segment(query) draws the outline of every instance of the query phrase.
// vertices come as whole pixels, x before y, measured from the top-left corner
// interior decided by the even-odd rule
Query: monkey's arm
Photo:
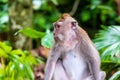
[[[85,42],[84,41],[84,45],[82,46],[84,46],[84,50],[82,50],[82,51],[85,56],[89,70],[90,70],[90,75],[94,76],[93,77],[93,80],[99,80],[100,74],[99,75],[100,71],[100,59],[99,54],[97,50],[92,43],[91,41],[91,45],[89,41],[89,44]],[[85,45],[85,43],[86,43],[86,44]]]
[[[52,77],[54,72],[55,66],[60,54],[58,52],[60,51],[58,51],[54,49],[53,49],[50,54],[49,58],[48,58],[45,70],[45,76],[44,80],[52,80]]]

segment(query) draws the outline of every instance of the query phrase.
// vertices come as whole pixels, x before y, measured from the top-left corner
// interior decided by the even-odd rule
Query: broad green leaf
[[[9,1],[7,0],[1,0],[0,2],[1,2],[5,3]]]
[[[2,57],[7,58],[8,56],[6,52],[2,49],[0,47],[0,57]]]
[[[2,48],[5,52],[9,53],[12,49],[12,47],[7,45],[3,42],[0,42],[0,48]]]
[[[118,76],[119,78],[120,76],[120,71],[117,71],[117,72],[113,74],[111,78],[108,80],[119,80]]]
[[[15,68],[15,65],[11,60],[8,65],[9,66],[9,70],[12,72],[13,72]]]
[[[41,42],[42,46],[49,48],[51,48],[53,44],[54,40],[53,39],[53,34],[49,31],[51,30],[47,30],[46,33],[46,35],[42,38]]]
[[[9,54],[9,59],[13,61],[14,62],[19,65],[21,62],[20,61],[20,57],[17,55],[13,54]]]
[[[36,59],[38,63],[43,64],[44,64],[44,59],[41,57],[39,57]]]
[[[27,55],[29,56],[26,56],[25,60],[29,65],[36,64],[37,64],[37,60],[35,59],[36,58],[31,55]]]
[[[5,70],[6,74],[12,76],[12,73],[15,73],[14,69],[15,71],[15,65],[11,60],[7,66],[6,66]]]
[[[10,52],[12,54],[19,55],[23,56],[21,55],[25,55],[23,51],[19,49],[18,50],[14,50]]]
[[[25,65],[24,63],[24,65],[26,69],[26,71],[30,79],[30,80],[34,80],[34,75],[32,70],[30,66],[26,63]]]
[[[19,31],[20,32],[27,36],[31,38],[41,38],[45,35],[44,32],[40,32],[35,30],[35,29],[30,28],[26,28]]]

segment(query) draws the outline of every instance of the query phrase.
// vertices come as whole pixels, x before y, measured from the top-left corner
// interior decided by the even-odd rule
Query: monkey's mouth
[[[59,41],[63,41],[64,39],[64,38],[62,34],[57,34],[59,35],[54,35],[54,39],[58,41],[59,39]]]

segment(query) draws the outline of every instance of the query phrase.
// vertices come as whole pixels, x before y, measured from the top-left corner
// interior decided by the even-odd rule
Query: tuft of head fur
[[[68,13],[63,13],[61,17],[63,19],[67,19],[65,18],[71,17]]]
[[[68,22],[77,21],[75,19],[70,16],[71,15],[67,13],[63,13],[59,19],[58,18],[57,22],[62,21],[70,21]]]

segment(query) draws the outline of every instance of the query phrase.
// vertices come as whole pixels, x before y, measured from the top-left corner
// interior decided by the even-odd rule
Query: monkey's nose
[[[54,33],[54,37],[58,37],[59,32],[57,31],[55,32]]]

